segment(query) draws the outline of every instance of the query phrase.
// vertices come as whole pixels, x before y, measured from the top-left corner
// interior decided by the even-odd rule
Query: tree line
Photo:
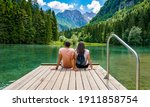
[[[117,11],[124,8],[125,7],[130,7],[139,3],[143,2],[145,0],[107,0],[104,5],[98,13],[97,13],[96,17],[95,17],[89,22],[93,23],[97,23],[97,21],[105,21],[109,18],[111,18],[114,14],[115,12],[116,14],[116,10]]]
[[[47,44],[52,41],[56,41],[58,38],[58,32],[57,23],[54,11],[49,10],[45,11],[42,10],[42,7],[41,9],[36,1],[37,0],[27,0],[29,1],[23,0],[0,0],[0,43],[7,44]]]
[[[114,14],[112,18],[111,18],[106,21],[97,22],[97,24],[92,24],[92,23],[84,27],[70,30],[64,31],[66,32],[61,32],[60,35],[64,35],[68,38],[72,37],[71,36],[71,35],[76,34],[80,41],[81,40],[88,42],[106,43],[108,37],[112,32],[116,34],[121,38],[127,43],[133,45],[150,45],[150,4],[149,0],[143,0],[145,1],[141,3],[129,8],[125,8],[122,10],[120,10]],[[118,42],[114,40],[113,39],[112,43],[117,44]]]

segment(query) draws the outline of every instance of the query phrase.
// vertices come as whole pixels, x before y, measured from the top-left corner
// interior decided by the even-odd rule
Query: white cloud
[[[52,1],[51,3],[50,1],[47,5],[51,8],[55,9],[60,10],[63,12],[64,10],[73,9],[74,7],[74,5],[70,4],[70,5],[66,3],[62,3],[58,1]]]
[[[84,11],[84,6],[82,4],[80,7],[81,12],[82,11]]]
[[[37,0],[37,3],[41,6],[47,5],[45,4],[47,3],[42,0]],[[29,0],[25,0],[27,1]]]
[[[47,3],[42,0],[37,0],[37,3],[42,6],[47,5],[45,4]]]
[[[92,3],[87,5],[88,9],[90,9],[94,12],[92,13],[98,13],[98,12],[102,6],[101,6],[99,2],[100,1],[94,0],[91,2]]]

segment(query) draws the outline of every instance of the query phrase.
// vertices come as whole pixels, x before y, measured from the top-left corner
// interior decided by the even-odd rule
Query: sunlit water
[[[43,45],[0,45],[0,89],[2,89],[13,82],[29,72],[40,65],[42,63],[56,63],[57,59],[58,51],[60,47],[51,46]],[[126,48],[118,46],[111,46],[110,48],[111,52],[110,57],[110,73],[120,82],[126,87],[129,89],[135,89],[135,57]],[[150,48],[148,47],[134,47],[134,48],[138,53],[140,55],[141,65],[141,73],[140,77],[141,79],[141,89],[150,89]],[[90,50],[91,56],[91,60],[92,58],[93,63],[99,63],[105,70],[106,68],[106,48],[104,45],[103,47],[97,46],[88,46],[90,47],[86,47]]]

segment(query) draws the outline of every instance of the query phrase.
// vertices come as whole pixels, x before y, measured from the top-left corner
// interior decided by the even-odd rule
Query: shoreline
[[[85,46],[106,46],[106,43],[94,43],[84,42],[85,44]],[[63,46],[63,42],[57,41],[54,41],[48,45],[57,46]],[[77,45],[72,45],[74,46],[78,45],[76,44]]]

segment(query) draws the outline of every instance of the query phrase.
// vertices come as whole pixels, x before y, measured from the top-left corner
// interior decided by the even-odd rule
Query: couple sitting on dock
[[[88,68],[89,64],[90,66],[90,68],[93,69],[92,62],[90,58],[90,54],[88,49],[85,49],[85,46],[83,42],[80,42],[78,45],[76,50],[75,50],[72,48],[70,48],[71,43],[68,41],[67,40],[64,44],[64,48],[61,48],[60,47],[59,52],[58,60],[56,68],[57,70],[60,64],[62,64],[60,65],[64,68],[70,68],[74,70],[74,71],[78,71],[78,68]]]

